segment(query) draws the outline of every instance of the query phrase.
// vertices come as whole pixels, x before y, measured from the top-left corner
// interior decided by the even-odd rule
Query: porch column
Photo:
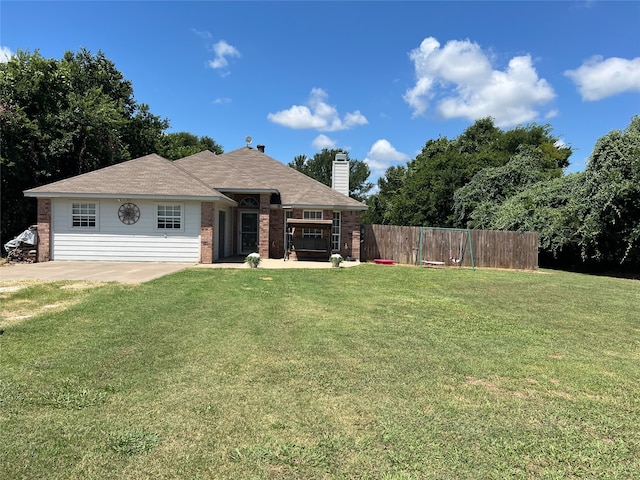
[[[51,199],[37,198],[37,232],[38,236],[37,257],[37,262],[46,262],[50,261],[51,241]]]
[[[213,263],[214,255],[214,224],[215,210],[213,202],[201,202],[201,221],[200,236],[201,240],[200,247],[200,263],[207,264]]]
[[[263,258],[269,258],[270,232],[269,226],[270,224],[270,201],[271,195],[267,193],[260,193],[259,220],[259,238],[258,253]]]

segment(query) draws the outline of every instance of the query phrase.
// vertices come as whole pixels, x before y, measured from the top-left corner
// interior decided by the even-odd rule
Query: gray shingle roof
[[[280,194],[282,206],[302,208],[309,207],[365,210],[367,206],[311,178],[259,151],[249,147],[244,147],[218,156],[208,150],[172,162],[154,154],[149,155],[25,191],[25,196],[120,196],[201,198],[226,200],[233,203],[223,192],[271,192]]]
[[[75,196],[117,196],[156,197],[218,199],[235,203],[223,194],[204,183],[195,176],[184,170],[172,162],[156,154],[152,154],[135,159],[24,191],[26,196],[60,196],[64,195]]]
[[[305,207],[317,207],[365,210],[367,206],[356,200],[344,195],[265,154],[250,147],[243,147],[227,153],[216,155],[209,151],[201,152],[176,161],[177,164],[217,190],[224,192],[243,191],[276,191],[280,193],[282,206]]]

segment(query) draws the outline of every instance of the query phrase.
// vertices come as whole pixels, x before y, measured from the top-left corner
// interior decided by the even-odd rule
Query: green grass
[[[640,282],[548,271],[537,273],[368,266],[356,268],[317,270],[188,270],[135,287],[112,284],[90,285],[66,282],[35,284],[0,296],[0,418],[0,478],[283,479],[370,478],[375,479],[638,478],[640,460]]]

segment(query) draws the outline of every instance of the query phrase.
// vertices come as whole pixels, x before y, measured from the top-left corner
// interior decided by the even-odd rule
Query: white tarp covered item
[[[37,230],[31,228],[26,230],[9,242],[5,243],[4,247],[7,252],[11,252],[13,250],[22,246],[37,246]]]

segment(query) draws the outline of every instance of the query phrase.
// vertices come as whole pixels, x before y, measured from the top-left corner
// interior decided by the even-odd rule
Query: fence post
[[[423,234],[423,228],[421,225],[420,229],[419,248],[419,266],[422,267],[422,263],[423,257],[422,259],[422,254],[423,248],[422,250]]]

